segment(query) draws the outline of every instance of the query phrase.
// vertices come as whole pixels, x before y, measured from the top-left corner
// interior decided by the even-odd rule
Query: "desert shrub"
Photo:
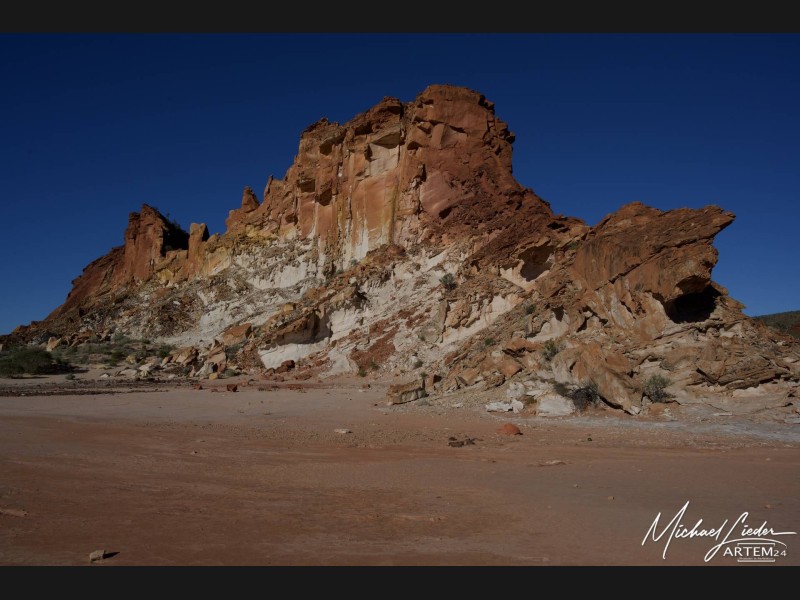
[[[536,306],[535,304],[531,304],[526,307],[525,311],[527,315],[533,314],[536,310]]]
[[[585,410],[588,406],[597,404],[600,400],[600,396],[597,385],[594,381],[589,380],[583,383],[576,389],[570,392],[569,396],[575,406],[579,410]]]
[[[544,345],[543,350],[543,357],[548,363],[559,353],[560,349],[557,343],[553,340],[547,340]]]
[[[174,348],[170,345],[162,344],[158,349],[157,356],[162,359],[168,356],[172,352]]]
[[[495,338],[489,337],[484,340],[484,346],[487,347],[494,345],[496,342]]]
[[[234,369],[228,368],[223,372],[224,377],[233,377],[237,375],[237,373]]]
[[[380,367],[374,360],[372,361],[370,361],[369,366],[370,369],[374,371],[379,369]]]
[[[560,382],[555,382],[553,385],[553,390],[560,395],[565,397],[569,397],[570,393],[570,389],[564,383]]]
[[[413,369],[419,368],[420,367],[424,365],[423,361],[418,358],[416,358],[412,361],[411,365]]]
[[[672,396],[665,389],[671,384],[671,380],[661,375],[656,374],[651,376],[645,381],[643,389],[644,394],[653,402],[664,402]]]
[[[225,349],[226,358],[231,359],[236,356],[236,355],[242,347],[241,343],[235,344],[230,346]]]
[[[365,377],[367,376],[367,372],[365,368],[363,367],[359,367],[358,374],[361,377]]]
[[[45,374],[69,371],[72,367],[62,359],[56,359],[48,352],[42,348],[34,347],[20,347],[12,349],[0,357],[0,376],[10,376],[28,374]]]
[[[65,376],[66,381],[67,380],[75,380],[76,378],[75,374],[74,373],[70,373]]]
[[[446,290],[451,290],[455,288],[456,284],[454,276],[450,273],[446,273],[439,279],[440,283],[444,286]]]

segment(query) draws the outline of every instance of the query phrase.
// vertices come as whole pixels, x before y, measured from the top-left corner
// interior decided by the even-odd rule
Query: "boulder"
[[[572,401],[554,392],[548,392],[537,397],[536,402],[535,415],[545,417],[555,417],[568,416],[574,413],[576,409]]]

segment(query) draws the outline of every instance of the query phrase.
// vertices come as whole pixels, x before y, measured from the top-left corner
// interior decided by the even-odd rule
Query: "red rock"
[[[496,431],[499,433],[505,435],[522,435],[521,430],[516,426],[510,423],[506,423]]]
[[[203,390],[203,386],[201,384],[197,383],[192,386],[194,390]]]
[[[237,384],[229,383],[226,386],[226,390],[230,392],[237,392],[238,388]]]
[[[522,370],[522,366],[515,360],[509,358],[503,360],[497,364],[497,369],[507,378],[511,377],[517,373]]]
[[[242,323],[244,324],[234,326],[229,328],[222,333],[222,339],[223,343],[226,347],[231,346],[245,342],[252,331],[252,323]]]
[[[333,365],[369,364],[352,358],[354,351],[382,366],[408,364],[417,342],[428,345],[426,373],[442,373],[444,391],[481,383],[488,389],[521,372],[535,376],[544,370],[575,388],[592,383],[605,402],[636,414],[641,405],[643,378],[656,370],[668,373],[677,389],[696,399],[750,388],[786,399],[800,380],[797,343],[747,318],[726,290],[710,279],[717,257],[713,238],[733,221],[733,215],[715,206],[663,211],[636,203],[626,205],[591,228],[580,220],[553,214],[549,204],[514,180],[511,167],[514,136],[483,95],[465,88],[433,84],[408,103],[389,97],[342,125],[323,119],[303,130],[296,156],[283,177],[269,177],[261,202],[245,187],[240,207],[230,211],[226,233],[210,236],[205,224],[192,224],[189,235],[149,205],[130,215],[123,244],[86,266],[63,304],[43,321],[13,330],[0,344],[62,342],[71,347],[83,342],[88,330],[143,334],[158,339],[189,333],[209,311],[222,315],[199,348],[173,354],[174,362],[195,366],[201,355],[223,372],[228,363],[224,347],[207,348],[220,331],[226,346],[248,341],[234,361],[240,370],[266,367],[283,374],[295,368],[294,361],[270,362],[270,352],[288,344],[311,351],[314,376]],[[438,283],[444,267],[432,257],[444,254],[459,286],[446,294]],[[395,303],[385,283],[410,281],[418,295]],[[433,380],[394,395],[431,392]],[[559,352],[545,358],[542,344],[557,341]],[[245,321],[261,314],[256,328]],[[245,312],[235,305],[244,299]]]

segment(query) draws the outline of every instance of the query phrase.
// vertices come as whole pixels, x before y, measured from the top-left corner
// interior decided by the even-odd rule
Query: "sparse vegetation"
[[[74,373],[70,373],[65,376],[66,381],[67,380],[75,380],[76,378],[75,374]]]
[[[135,362],[139,363],[150,357],[155,356],[162,359],[170,354],[174,350],[173,346],[165,344],[154,346],[151,341],[146,339],[140,340],[133,339],[121,334],[115,334],[109,342],[87,342],[69,347],[60,346],[51,353],[57,359],[66,360],[74,364],[81,364],[104,363],[111,367],[116,367],[132,355]]]
[[[418,358],[415,358],[412,362],[411,364],[413,369],[415,369],[423,366],[423,361]]]
[[[800,338],[800,311],[787,311],[789,312],[778,313],[753,317],[756,319],[762,321],[769,326],[782,332]]]
[[[59,373],[73,369],[65,359],[56,358],[50,353],[40,347],[19,347],[0,353],[0,376],[10,377],[28,374],[33,375]]]
[[[533,314],[536,310],[536,306],[535,304],[531,304],[526,307],[525,311],[527,315]]]
[[[234,377],[238,374],[237,373],[234,369],[228,368],[224,370],[223,376],[226,377]]]
[[[375,371],[379,370],[380,367],[374,360],[369,362],[369,367],[371,370]]]
[[[241,343],[229,346],[225,349],[225,353],[228,360],[229,360],[235,357],[242,347]]]
[[[569,396],[576,408],[580,411],[584,410],[589,406],[598,404],[600,401],[601,396],[600,396],[597,384],[592,380],[588,380],[580,385],[578,388],[570,392]]]
[[[645,381],[643,389],[644,394],[654,403],[665,402],[672,396],[665,390],[672,382],[667,378],[661,375],[656,374],[651,376]]]
[[[439,280],[445,289],[449,291],[450,290],[455,289],[456,285],[455,277],[450,273],[445,273]]]
[[[567,246],[568,249],[572,251],[576,250],[579,246],[579,242],[577,241],[571,241]]]
[[[485,347],[489,347],[495,344],[496,340],[491,337],[487,337],[489,338],[484,339],[484,345]]]
[[[570,394],[570,390],[568,386],[561,382],[555,382],[553,385],[553,390],[560,395],[568,398]]]
[[[558,344],[553,340],[547,340],[543,347],[543,357],[545,361],[549,362],[560,352],[560,348]]]
[[[363,367],[359,367],[358,374],[361,377],[365,377],[367,376],[367,372],[365,368]]]

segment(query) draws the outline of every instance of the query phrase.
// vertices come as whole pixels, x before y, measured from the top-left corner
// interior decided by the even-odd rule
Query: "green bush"
[[[363,367],[359,367],[358,374],[361,377],[365,377],[367,376],[367,372],[365,368]]]
[[[484,340],[484,346],[487,347],[494,345],[496,342],[495,338],[489,337]]]
[[[544,345],[543,350],[543,357],[548,363],[559,353],[560,349],[557,343],[553,340],[547,340]]]
[[[581,386],[571,392],[569,396],[575,406],[579,410],[585,410],[588,406],[598,404],[601,398],[599,392],[597,384],[593,381],[589,380],[581,384]]]
[[[531,304],[526,307],[525,311],[527,315],[533,314],[536,310],[536,306],[535,304]]]
[[[36,347],[20,347],[9,350],[0,357],[0,376],[11,376],[27,374],[48,374],[69,371],[72,367],[63,360],[57,360],[46,350]]]
[[[239,343],[240,344],[235,344],[227,347],[225,350],[226,357],[229,359],[233,359],[242,347],[243,344]]]
[[[454,276],[450,273],[445,273],[439,280],[446,290],[453,290],[456,286],[456,282]]]
[[[224,377],[233,377],[237,375],[236,371],[230,368],[228,368],[223,372]]]
[[[564,397],[569,397],[570,393],[570,389],[562,382],[555,382],[553,385],[553,390],[558,394]]]
[[[672,396],[665,390],[672,382],[667,378],[661,375],[653,375],[645,381],[643,389],[644,394],[654,403],[667,401]]]

